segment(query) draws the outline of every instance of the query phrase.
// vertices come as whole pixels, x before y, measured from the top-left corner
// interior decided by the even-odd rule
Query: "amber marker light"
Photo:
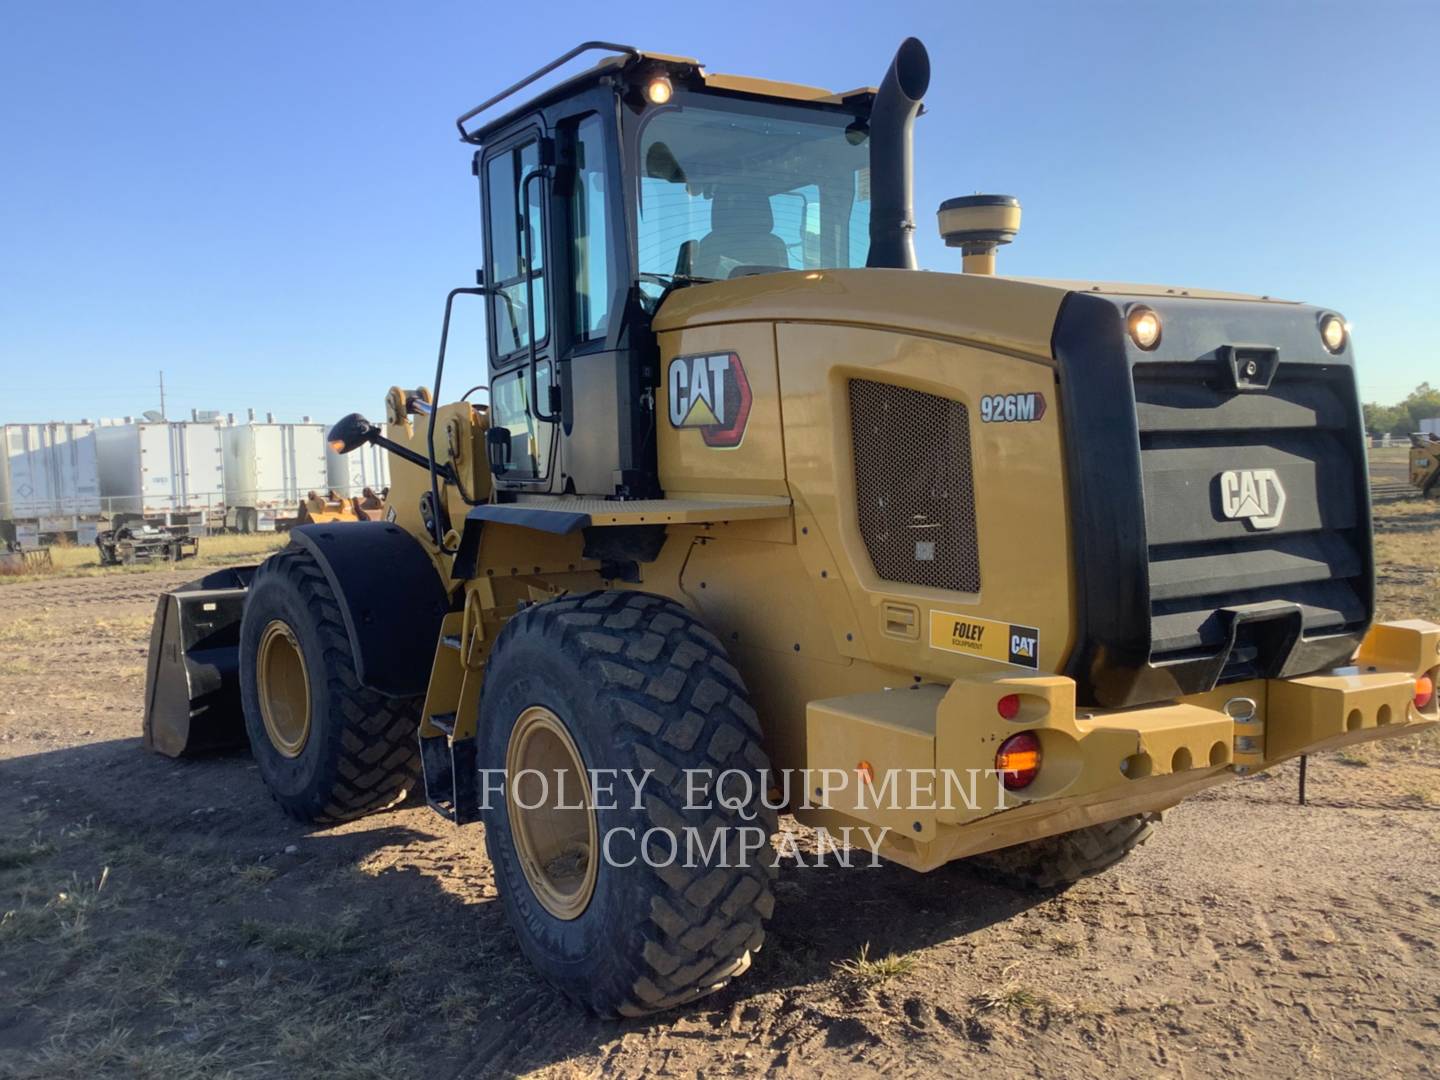
[[[1415,685],[1414,704],[1417,709],[1426,709],[1434,699],[1435,687],[1434,681],[1428,674],[1416,679]]]
[[[1154,310],[1143,305],[1137,305],[1131,309],[1127,316],[1127,329],[1131,338],[1140,349],[1148,351],[1153,350],[1161,340],[1162,329],[1160,317]]]
[[[995,760],[995,770],[1001,774],[1004,787],[1008,790],[1020,790],[1030,785],[1036,778],[1041,762],[1041,748],[1037,736],[1030,732],[1022,732],[1005,740],[998,749]]]

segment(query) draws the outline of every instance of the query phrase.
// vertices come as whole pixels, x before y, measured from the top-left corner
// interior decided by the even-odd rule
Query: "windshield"
[[[869,248],[870,181],[867,128],[847,114],[794,107],[681,99],[679,103],[648,115],[639,134],[640,174],[636,220],[637,266],[645,294],[653,299],[675,278],[720,280],[761,271],[863,267]]]

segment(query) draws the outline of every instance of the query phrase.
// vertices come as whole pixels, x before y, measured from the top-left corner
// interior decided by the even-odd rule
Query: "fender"
[[[359,679],[363,686],[389,697],[423,696],[426,691],[441,624],[451,602],[433,563],[419,541],[398,526],[383,521],[300,525],[291,529],[290,538],[315,556],[337,599],[356,662]]]

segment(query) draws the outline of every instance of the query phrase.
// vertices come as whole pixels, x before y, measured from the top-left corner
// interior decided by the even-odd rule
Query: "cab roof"
[[[691,89],[700,89],[809,104],[847,104],[874,97],[874,87],[862,87],[839,93],[812,86],[746,76],[707,72],[698,59],[644,50],[629,45],[590,40],[574,48],[459,117],[455,123],[463,141],[478,144],[524,109],[565,98],[610,76],[637,82],[663,74]],[[588,52],[609,53],[590,66],[571,74],[530,97],[517,101],[504,111],[467,128],[471,122]]]

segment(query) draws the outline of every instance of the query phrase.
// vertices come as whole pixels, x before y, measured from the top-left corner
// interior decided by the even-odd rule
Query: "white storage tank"
[[[89,422],[72,423],[10,424],[0,429],[0,515],[6,539],[18,539],[23,546],[32,546],[45,539],[72,534],[82,543],[93,543],[97,519],[101,511],[101,493],[97,467],[95,429]]]
[[[268,420],[238,423],[224,428],[225,497],[229,512],[229,524],[242,531],[273,531],[279,523],[296,516],[301,500],[312,491],[323,494],[328,487],[324,425],[316,423],[281,423]]]
[[[1420,419],[1419,423],[1421,432],[1433,436],[1440,436],[1440,417]]]
[[[378,496],[389,486],[389,453],[381,447],[371,444],[366,444],[348,454],[340,454],[326,444],[328,487],[341,497],[354,498],[362,496],[364,489],[368,487]]]
[[[200,525],[209,514],[223,510],[224,494],[223,451],[220,424],[213,422],[142,421],[100,424],[95,433],[103,510],[111,516],[137,516],[168,525]]]

